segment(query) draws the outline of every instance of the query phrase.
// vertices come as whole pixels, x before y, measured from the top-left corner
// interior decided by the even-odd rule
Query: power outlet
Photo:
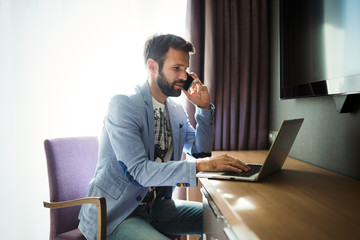
[[[278,131],[269,131],[269,140],[268,138],[269,142],[269,147],[272,145],[278,133]]]

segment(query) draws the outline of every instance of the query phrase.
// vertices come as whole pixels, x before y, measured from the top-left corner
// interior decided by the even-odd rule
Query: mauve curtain
[[[187,8],[187,37],[195,46],[197,53],[190,58],[190,70],[197,73],[200,79],[207,85],[216,108],[215,117],[216,136],[213,150],[233,150],[268,149],[269,80],[270,76],[269,69],[269,39],[270,18],[269,13],[269,0],[189,0]],[[189,116],[193,115],[193,109],[188,105]],[[196,123],[191,119],[192,124]]]

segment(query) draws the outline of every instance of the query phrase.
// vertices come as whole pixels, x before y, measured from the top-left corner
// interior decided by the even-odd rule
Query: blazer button
[[[141,196],[137,196],[136,199],[137,201],[141,201]]]
[[[191,185],[188,183],[177,183],[176,185],[179,187],[187,187]]]

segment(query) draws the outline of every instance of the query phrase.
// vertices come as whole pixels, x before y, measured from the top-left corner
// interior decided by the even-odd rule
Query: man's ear
[[[150,58],[147,61],[147,67],[150,72],[152,75],[156,75],[158,72],[159,67],[158,63],[154,60]]]

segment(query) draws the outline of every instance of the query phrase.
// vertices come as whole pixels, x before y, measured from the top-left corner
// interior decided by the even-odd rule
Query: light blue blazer
[[[183,152],[199,153],[203,152],[210,153],[212,149],[214,136],[213,115],[214,110],[196,109],[195,118],[197,122],[196,131],[190,124],[186,113],[181,105],[168,98],[166,104],[172,129],[174,150],[172,160],[167,163],[158,163],[154,161],[154,117],[152,99],[147,81],[144,85],[136,87],[133,93],[126,95],[116,95],[111,99],[107,115],[104,121],[104,126],[99,148],[99,156],[97,168],[94,176],[89,185],[87,196],[105,196],[107,205],[107,235],[109,236],[113,231],[139,204],[145,196],[150,186],[166,186],[162,198],[171,198],[173,187],[178,186],[196,187],[197,183],[196,174],[196,164],[192,161],[181,161]],[[96,239],[96,209],[94,205],[87,204],[82,206],[79,216],[80,221],[79,228],[87,239]]]

